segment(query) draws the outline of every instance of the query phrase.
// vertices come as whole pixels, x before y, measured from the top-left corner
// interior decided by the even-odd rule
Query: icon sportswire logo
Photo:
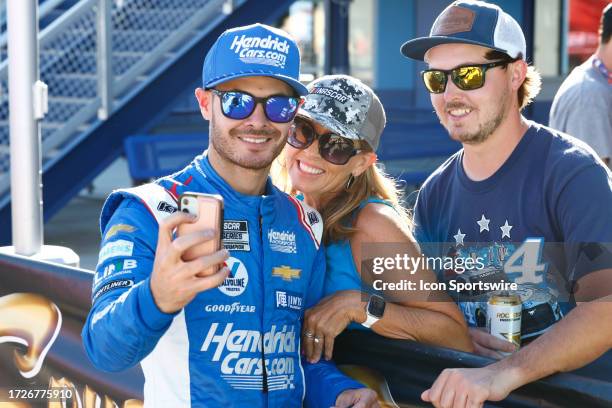
[[[284,68],[290,49],[290,43],[285,39],[281,40],[277,37],[273,37],[269,34],[267,37],[247,36],[243,34],[242,36],[235,36],[230,47],[231,50],[238,54],[242,62],[247,63],[252,63],[268,65]]]
[[[222,377],[235,389],[263,390],[262,380],[263,366],[261,357],[262,353],[262,344],[266,355],[265,364],[268,375],[269,391],[295,388],[294,379],[297,361],[297,350],[296,327],[292,325],[277,326],[273,325],[269,331],[263,334],[256,330],[248,330],[234,329],[234,323],[227,323],[224,327],[220,327],[219,323],[212,323],[200,351],[213,353],[211,360],[215,362],[221,362],[220,370]]]

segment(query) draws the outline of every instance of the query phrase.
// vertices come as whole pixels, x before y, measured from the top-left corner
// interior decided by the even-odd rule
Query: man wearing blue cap
[[[195,92],[203,117],[210,121],[209,149],[180,172],[136,188],[114,191],[106,201],[101,216],[102,245],[93,288],[93,305],[82,334],[87,354],[96,366],[107,371],[120,371],[140,362],[145,376],[144,402],[146,407],[284,407],[377,406],[375,393],[343,375],[329,362],[310,364],[300,358],[300,331],[304,310],[321,299],[326,262],[320,241],[322,229],[320,215],[313,209],[277,190],[267,176],[272,162],[285,145],[288,132],[306,89],[299,81],[299,53],[296,43],[283,31],[259,24],[227,30],[220,36],[204,58],[203,86]],[[175,227],[195,220],[177,210],[179,196],[184,192],[220,194],[224,200],[223,235],[231,236],[220,251],[192,260],[184,258],[185,251],[212,238],[211,230],[174,237]]]
[[[487,400],[500,400],[522,385],[556,372],[574,369],[594,359],[605,351],[609,343],[597,335],[589,336],[599,322],[612,320],[609,302],[612,298],[612,176],[590,148],[576,139],[525,119],[520,112],[540,90],[540,76],[526,61],[526,42],[519,24],[499,7],[486,2],[465,0],[452,3],[435,20],[429,36],[410,40],[400,50],[407,57],[424,61],[430,66],[421,74],[438,118],[452,138],[462,143],[463,148],[444,163],[427,179],[419,193],[415,209],[416,236],[428,256],[478,257],[484,267],[472,269],[460,274],[445,270],[441,280],[475,284],[514,283],[522,302],[521,334],[506,333],[507,342],[491,335],[483,327],[487,320],[487,303],[495,293],[486,289],[452,294],[457,300],[470,326],[475,350],[479,354],[499,358],[515,350],[515,343],[532,341],[517,352],[489,366],[476,369],[446,369],[421,397],[439,407],[479,407]],[[576,307],[574,300],[583,303]]]

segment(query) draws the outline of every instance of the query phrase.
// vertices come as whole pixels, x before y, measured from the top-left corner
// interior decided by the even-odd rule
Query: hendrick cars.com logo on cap
[[[290,43],[285,39],[280,39],[275,36],[270,35],[264,37],[240,35],[242,36],[234,36],[230,49],[239,55],[240,60],[244,63],[249,64],[261,64],[284,68],[287,60],[287,56],[290,50]]]

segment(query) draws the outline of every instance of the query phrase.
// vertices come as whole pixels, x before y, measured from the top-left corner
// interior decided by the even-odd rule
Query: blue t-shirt
[[[501,168],[486,180],[475,182],[468,178],[462,164],[463,150],[456,153],[430,176],[419,193],[415,209],[415,235],[427,256],[460,259],[464,266],[457,268],[461,263],[446,264],[441,268],[435,268],[440,281],[449,282],[517,282],[523,303],[523,338],[539,334],[562,316],[558,306],[566,310],[570,307],[572,283],[591,271],[612,267],[610,245],[612,238],[612,178],[609,170],[598,161],[592,149],[578,140],[530,121],[529,129]],[[455,295],[469,324],[483,326],[486,318],[486,302],[491,291],[478,287]],[[465,267],[467,259],[472,259],[472,270]]]

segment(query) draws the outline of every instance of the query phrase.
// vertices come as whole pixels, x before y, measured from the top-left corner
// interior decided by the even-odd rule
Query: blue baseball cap
[[[424,60],[425,55],[428,50],[438,45],[450,43],[461,43],[478,45],[502,52],[513,58],[519,58],[526,59],[526,41],[521,28],[517,21],[497,5],[475,0],[460,0],[452,3],[436,18],[431,29],[429,36],[410,40],[403,44],[400,50],[404,56],[418,60]]]
[[[300,54],[297,44],[287,33],[279,29],[258,23],[256,24],[230,29],[221,34],[206,55],[204,62],[202,75],[203,87],[209,89],[219,84],[236,78],[254,76],[264,76],[278,79],[288,83],[301,97],[309,92],[306,87],[299,82]]]

